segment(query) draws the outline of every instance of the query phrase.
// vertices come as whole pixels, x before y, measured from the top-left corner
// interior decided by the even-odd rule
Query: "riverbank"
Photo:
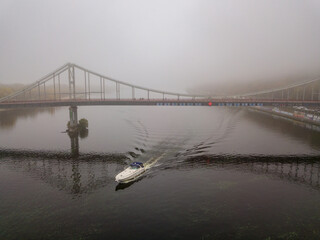
[[[293,108],[287,109],[289,108],[283,109],[282,109],[275,107],[267,107],[258,106],[254,107],[251,107],[250,109],[263,112],[266,113],[276,116],[280,116],[281,117],[299,122],[306,123],[318,126],[320,126],[320,116],[317,114],[310,114],[309,112],[314,110],[306,109],[303,110],[298,107],[299,111]]]

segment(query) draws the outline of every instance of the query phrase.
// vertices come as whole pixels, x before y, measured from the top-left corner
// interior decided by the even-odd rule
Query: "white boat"
[[[121,183],[125,183],[131,181],[135,179],[141,174],[144,172],[145,172],[145,168],[142,162],[134,162],[130,164],[130,166],[123,171],[116,175],[115,180],[116,182]]]

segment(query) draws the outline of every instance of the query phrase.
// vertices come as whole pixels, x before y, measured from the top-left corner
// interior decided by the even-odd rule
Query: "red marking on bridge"
[[[212,102],[209,102],[208,105],[211,106],[212,106]]]

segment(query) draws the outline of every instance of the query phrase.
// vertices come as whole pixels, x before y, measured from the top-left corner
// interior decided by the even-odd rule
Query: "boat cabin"
[[[136,169],[143,168],[143,166],[144,168],[143,163],[139,162],[134,162],[130,164],[130,168],[132,169]]]

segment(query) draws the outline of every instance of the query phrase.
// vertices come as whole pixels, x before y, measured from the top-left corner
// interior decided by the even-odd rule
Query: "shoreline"
[[[279,116],[289,120],[293,120],[302,123],[311,124],[316,126],[320,126],[320,122],[315,121],[310,119],[300,117],[296,117],[292,115],[289,115],[289,112],[286,112],[286,115],[285,113],[279,112],[274,111],[271,109],[263,107],[251,107],[248,109],[263,112],[271,115],[278,116]]]

